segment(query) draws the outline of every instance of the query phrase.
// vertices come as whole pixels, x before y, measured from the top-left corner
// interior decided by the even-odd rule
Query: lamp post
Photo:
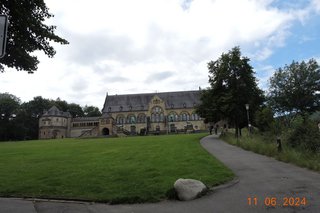
[[[248,133],[250,136],[250,126],[249,113],[249,104],[245,104],[245,107],[247,111],[247,115],[248,127]]]

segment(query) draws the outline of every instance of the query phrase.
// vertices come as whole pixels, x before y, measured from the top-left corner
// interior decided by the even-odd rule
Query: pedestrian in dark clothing
[[[212,134],[213,126],[211,124],[210,129],[210,136]]]

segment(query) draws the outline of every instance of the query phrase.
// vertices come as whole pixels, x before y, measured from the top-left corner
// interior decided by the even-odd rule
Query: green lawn
[[[233,178],[233,173],[203,149],[199,143],[200,138],[206,134],[189,134],[185,135],[155,136],[139,137],[92,139],[74,139],[31,141],[27,142],[10,142],[0,143],[0,196],[30,197],[86,200],[116,203],[149,202],[154,202],[167,198],[172,190],[173,184],[177,178],[192,178],[200,180],[210,187],[223,183]]]

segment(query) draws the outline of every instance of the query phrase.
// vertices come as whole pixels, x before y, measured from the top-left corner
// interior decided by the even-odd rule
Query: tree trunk
[[[238,138],[239,138],[239,129],[238,122],[236,119],[235,124],[235,137]]]

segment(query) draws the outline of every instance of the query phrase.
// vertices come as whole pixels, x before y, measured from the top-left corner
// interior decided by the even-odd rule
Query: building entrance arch
[[[107,128],[103,128],[102,131],[102,135],[106,136],[110,134],[109,129]]]

